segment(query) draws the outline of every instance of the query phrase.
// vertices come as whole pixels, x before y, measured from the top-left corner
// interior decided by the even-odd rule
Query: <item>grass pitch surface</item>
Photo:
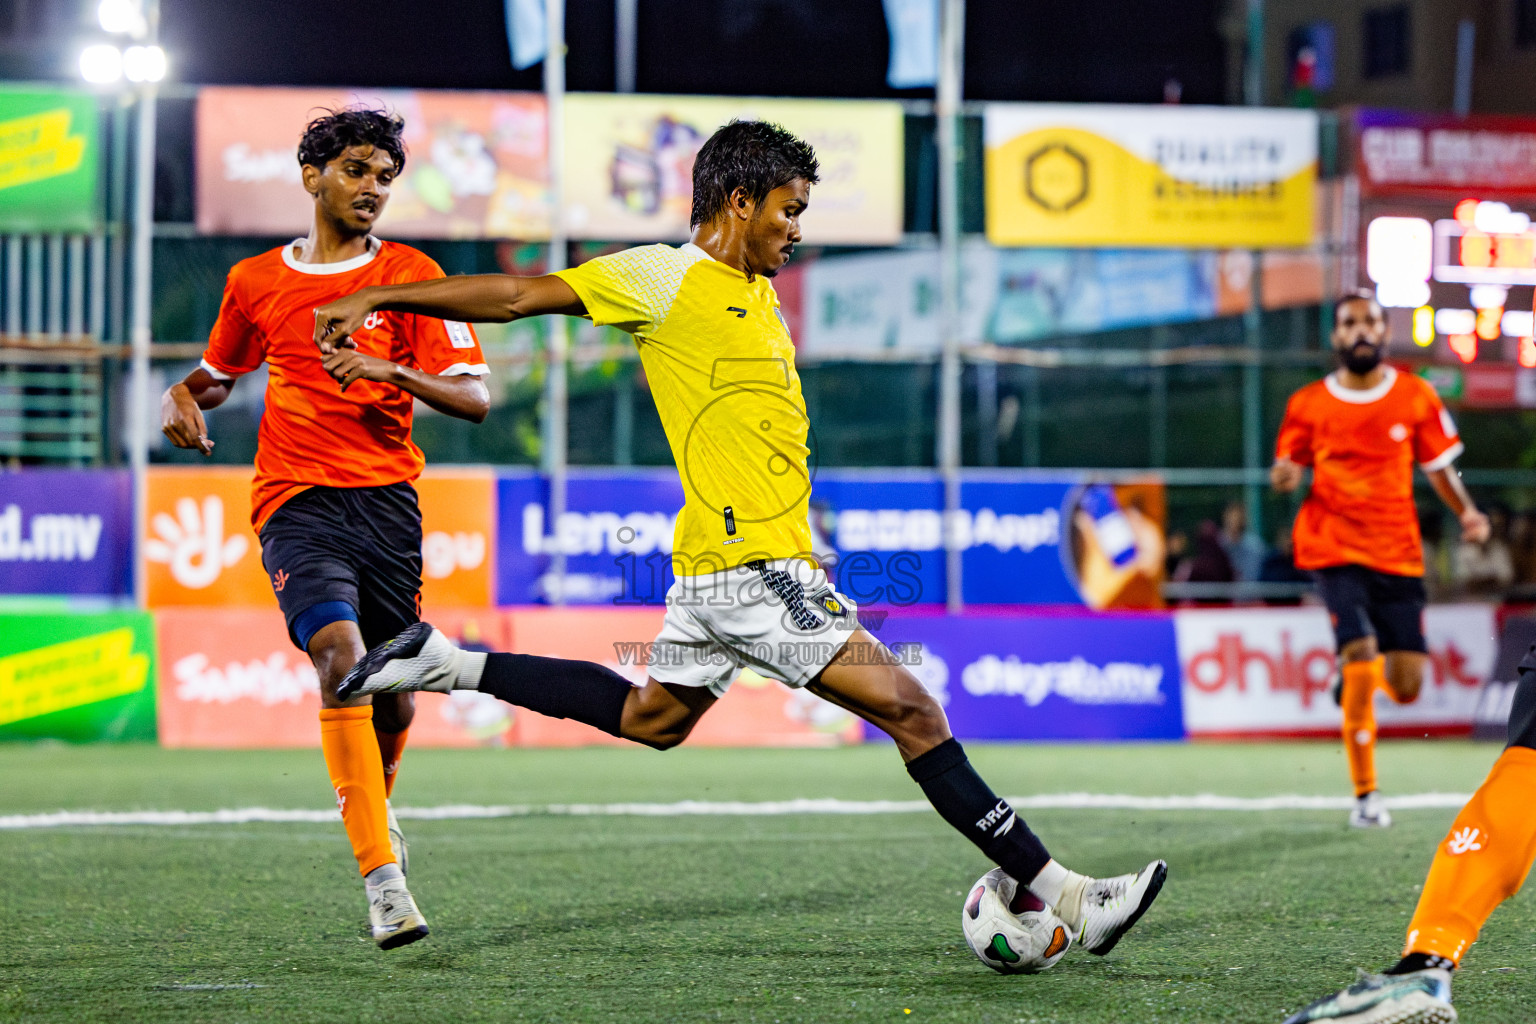
[[[754,817],[533,817],[405,822],[412,845],[412,886],[434,930],[429,940],[383,954],[367,939],[364,895],[339,823],[0,829],[5,944],[0,949],[0,1020],[55,1021],[924,1021],[1059,1024],[1277,1022],[1301,1004],[1394,959],[1426,868],[1454,810],[1401,811],[1390,831],[1351,832],[1342,812],[1037,810],[1027,817],[1055,855],[1076,869],[1104,875],[1133,869],[1157,855],[1170,861],[1169,883],[1147,916],[1106,959],[1075,951],[1043,976],[999,977],[966,950],[958,926],[963,891],[990,865],[934,814]],[[401,806],[693,800],[912,799],[920,796],[888,746],[827,751],[407,751],[394,801]],[[0,815],[62,810],[325,808],[332,803],[319,752],[165,752],[151,747],[0,747]],[[971,747],[973,762],[1001,793],[1348,795],[1341,753],[1330,744]],[[1497,912],[1455,981],[1463,1021],[1507,1024],[1536,1020],[1536,898],[1527,890]],[[1387,793],[1471,792],[1498,753],[1494,747],[1452,743],[1386,743],[1380,755]]]

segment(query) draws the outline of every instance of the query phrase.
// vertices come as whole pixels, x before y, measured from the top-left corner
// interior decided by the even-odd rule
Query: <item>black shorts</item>
[[[419,620],[422,559],[422,527],[416,492],[408,482],[384,486],[357,488],[312,487],[288,500],[269,518],[260,532],[262,559],[295,645],[302,647],[294,630],[295,619],[316,605],[340,601],[354,609],[365,646],[373,648]]]
[[[1381,652],[1399,651],[1428,652],[1423,630],[1423,614],[1427,598],[1422,578],[1389,574],[1357,565],[1345,565],[1316,570],[1314,574],[1319,593],[1330,614],[1339,651],[1351,641],[1374,636]]]

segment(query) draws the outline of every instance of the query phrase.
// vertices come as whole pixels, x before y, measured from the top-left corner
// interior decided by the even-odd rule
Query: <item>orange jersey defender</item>
[[[1381,385],[1366,391],[1346,389],[1333,375],[1298,390],[1290,399],[1277,439],[1276,456],[1313,468],[1312,488],[1299,513],[1294,527],[1295,565],[1307,570],[1352,564],[1387,573],[1406,576],[1423,576],[1423,553],[1413,493],[1414,463],[1431,472],[1448,466],[1464,450],[1453,421],[1432,386],[1418,377],[1388,367]]]
[[[371,240],[368,254],[339,263],[309,264],[296,260],[292,243],[240,262],[229,273],[219,314],[203,358],[203,367],[218,379],[233,379],[268,363],[269,377],[258,441],[252,499],[252,522],[257,531],[284,502],[312,485],[346,488],[378,486],[417,479],[424,467],[424,455],[411,439],[414,397],[393,385],[358,380],[344,393],[322,367],[321,355],[313,340],[314,309],[368,286],[443,278],[442,268],[421,252],[397,243]],[[395,312],[373,313],[353,338],[361,352],[436,375],[487,374],[488,368],[474,331],[466,324]]]

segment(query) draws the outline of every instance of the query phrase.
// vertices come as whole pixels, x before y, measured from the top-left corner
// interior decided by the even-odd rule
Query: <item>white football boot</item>
[[[394,638],[368,651],[345,676],[336,691],[342,702],[366,694],[428,690],[446,693],[453,689],[458,675],[458,657],[461,652],[441,631],[424,622],[418,622],[408,627]]]
[[[411,943],[428,936],[429,929],[403,878],[386,880],[378,885],[368,887],[369,911],[373,939],[381,949],[388,950]]]
[[[1391,827],[1392,818],[1378,792],[1373,791],[1357,799],[1355,807],[1350,812],[1349,821],[1350,827],[1363,829]]]
[[[1443,969],[1427,969],[1403,975],[1376,975],[1361,971],[1354,984],[1312,1004],[1286,1019],[1285,1024],[1311,1024],[1316,1021],[1334,1024],[1455,1024],[1459,1016],[1451,1003],[1450,972]]]
[[[1157,896],[1165,881],[1167,872],[1166,861],[1156,860],[1137,873],[1101,879],[1090,879],[1084,887],[1077,911],[1069,915],[1058,906],[1059,915],[1077,925],[1076,939],[1082,947],[1097,955],[1104,955],[1110,952],[1120,939],[1141,917]]]
[[[391,848],[397,863],[403,874],[408,874],[408,864],[409,848],[398,819],[391,804],[386,800],[388,832]]]

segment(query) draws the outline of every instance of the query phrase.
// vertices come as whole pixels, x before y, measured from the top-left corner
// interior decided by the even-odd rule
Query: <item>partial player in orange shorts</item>
[[[1285,1024],[1325,1021],[1335,1024],[1450,1024],[1458,1019],[1451,1002],[1451,977],[1496,906],[1520,889],[1536,857],[1536,817],[1530,810],[1536,799],[1536,650],[1534,646],[1522,662],[1509,725],[1509,743],[1482,785],[1458,815],[1437,851],[1409,926],[1402,958],[1383,975],[1364,974],[1351,986],[1313,1004],[1286,1020]]]
[[[1349,822],[1356,827],[1385,827],[1392,821],[1377,792],[1374,752],[1377,731],[1372,701],[1378,688],[1401,704],[1417,699],[1428,660],[1422,625],[1425,598],[1422,548],[1413,493],[1413,468],[1416,462],[1461,524],[1464,539],[1478,543],[1488,538],[1488,520],[1476,507],[1452,464],[1464,449],[1448,411],[1428,382],[1382,363],[1389,331],[1380,305],[1368,292],[1346,295],[1336,306],[1332,343],[1339,366],[1330,376],[1300,389],[1291,397],[1279,432],[1271,482],[1276,492],[1290,493],[1300,485],[1305,467],[1313,470],[1312,486],[1294,526],[1295,565],[1313,573],[1332,620],[1341,667],[1335,698],[1343,710],[1343,738],[1356,800]]]

